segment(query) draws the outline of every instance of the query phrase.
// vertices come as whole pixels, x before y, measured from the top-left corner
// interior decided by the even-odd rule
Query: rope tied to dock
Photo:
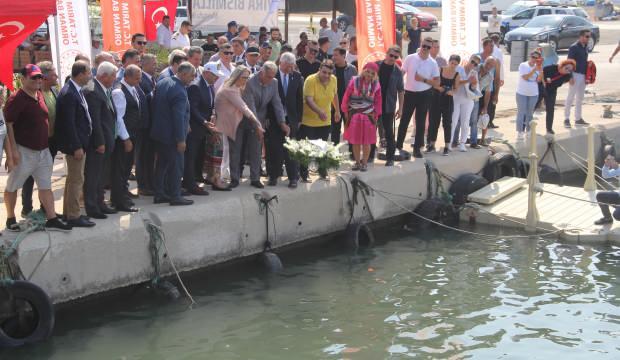
[[[269,230],[269,213],[271,213],[274,233],[274,243],[277,239],[277,232],[275,222],[275,216],[273,212],[272,205],[273,200],[277,203],[279,202],[277,195],[271,196],[265,192],[261,193],[262,194],[255,193],[254,197],[258,204],[259,208],[259,215],[265,215],[266,235],[266,239],[263,251],[266,252],[272,250],[272,242],[270,241]]]

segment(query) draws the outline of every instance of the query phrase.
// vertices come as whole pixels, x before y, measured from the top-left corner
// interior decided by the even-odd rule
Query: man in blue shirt
[[[576,68],[573,74],[574,83],[570,85],[565,105],[565,119],[564,123],[566,128],[571,128],[570,117],[571,107],[575,101],[575,125],[585,126],[589,124],[582,119],[582,105],[586,86],[585,79],[588,57],[588,51],[587,46],[591,36],[590,30],[581,30],[579,40],[569,47],[568,59],[573,59],[576,63]]]
[[[595,225],[604,225],[613,223],[614,218],[620,221],[620,206],[615,208],[612,218],[608,204],[616,205],[616,204],[620,205],[620,194],[616,191],[605,191],[597,193],[596,198],[604,217],[596,221],[595,220]],[[603,168],[602,169],[602,175],[605,179],[616,177],[620,177],[620,171],[618,163],[612,154],[609,154],[605,159]]]

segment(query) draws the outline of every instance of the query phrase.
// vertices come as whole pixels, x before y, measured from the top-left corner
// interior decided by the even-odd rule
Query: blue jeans
[[[476,145],[478,140],[478,128],[477,124],[479,115],[479,105],[480,105],[479,101],[474,101],[474,105],[470,118],[470,144],[472,145]]]
[[[516,126],[517,132],[529,131],[529,126],[531,119],[532,121],[534,111],[538,96],[527,96],[517,93],[516,96],[517,107],[518,107]]]

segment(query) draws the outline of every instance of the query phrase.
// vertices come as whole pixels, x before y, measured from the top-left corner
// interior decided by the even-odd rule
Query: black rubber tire
[[[9,291],[18,302],[27,303],[32,311],[28,311],[32,322],[26,330],[22,328],[17,331],[17,325],[20,321],[15,318],[4,320],[0,326],[0,347],[17,347],[46,340],[50,337],[53,331],[55,319],[55,314],[52,302],[47,294],[38,286],[28,281],[16,280],[6,286],[0,287],[0,302],[4,304],[9,301],[8,296]]]
[[[274,253],[269,251],[265,251],[259,255],[260,261],[266,270],[270,272],[279,272],[284,268],[282,263],[278,255]]]
[[[450,187],[449,192],[455,205],[461,205],[467,202],[467,196],[472,193],[489,184],[489,182],[483,177],[479,175],[470,173],[459,176]]]
[[[556,169],[546,164],[539,165],[539,179],[541,183],[557,184],[557,185],[561,184],[561,177]]]
[[[489,157],[489,159],[483,171],[483,177],[490,183],[495,181],[505,176],[518,177],[519,175],[519,167],[516,159],[513,154],[507,153],[498,152]]]
[[[356,222],[349,225],[346,230],[346,244],[349,249],[356,250],[362,248],[369,248],[374,246],[375,240],[372,230],[365,224],[360,222]]]
[[[424,219],[415,215],[411,215],[411,219],[410,224],[421,230],[427,229],[438,225],[425,220],[428,219],[452,226],[456,226],[458,222],[458,213],[456,213],[454,206],[451,204],[436,198],[423,200],[416,208],[414,212],[427,219]]]
[[[527,178],[529,171],[529,162],[523,159],[518,159],[517,162],[518,173],[518,177],[523,178]]]

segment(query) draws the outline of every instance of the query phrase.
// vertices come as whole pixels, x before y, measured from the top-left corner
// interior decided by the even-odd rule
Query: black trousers
[[[557,87],[546,87],[545,90],[545,94],[544,101],[545,99],[546,119],[546,127],[547,131],[552,130],[556,100],[557,96]]]
[[[429,105],[431,98],[431,89],[419,92],[405,91],[403,108],[403,112],[398,129],[398,137],[395,148],[402,149],[406,136],[409,123],[414,112],[415,112],[415,140],[414,149],[418,150],[424,146],[425,123]]]
[[[139,190],[148,190],[152,191],[153,187],[152,183],[154,175],[155,158],[154,151],[154,146],[149,134],[151,130],[147,129],[140,129],[139,133],[137,134],[135,148],[136,178]]]
[[[285,137],[280,127],[275,124],[271,124],[266,131],[264,139],[266,152],[266,162],[267,172],[270,179],[275,179],[283,175],[282,172],[282,166],[284,163],[289,181],[297,181],[299,177],[299,166],[296,161],[290,159],[288,152],[284,147]]]
[[[104,166],[106,161],[111,155],[110,150],[106,148],[106,152],[102,154],[92,149],[88,149],[86,152],[85,169],[83,189],[85,210],[87,214],[94,214],[101,213],[101,208],[104,203],[105,190],[104,189]]]
[[[118,138],[117,137],[115,144],[110,163],[111,174],[110,181],[111,191],[110,200],[113,206],[118,207],[128,207],[131,200],[128,195],[128,181],[134,162],[134,151],[126,152],[124,146],[124,141]]]
[[[33,194],[34,180],[31,175],[24,183],[22,189],[22,209],[28,212],[33,211]],[[58,152],[54,141],[51,137],[48,140],[48,146],[50,153],[52,157],[53,162]]]
[[[198,174],[195,173],[196,168],[195,163],[197,156],[198,158],[201,142],[203,145],[206,141],[206,134],[197,135],[192,132],[190,132],[187,137],[186,144],[186,149],[184,159],[184,172],[183,177],[182,186],[189,191],[190,191],[198,186],[196,183],[196,175],[202,176],[202,171]]]
[[[205,141],[203,141],[198,144],[198,148],[195,156],[194,165],[195,170],[194,171],[195,180],[200,182],[204,182],[204,166],[206,155],[206,133],[205,136]]]
[[[334,114],[335,112],[333,108],[331,111],[332,115],[331,122],[331,135],[330,133],[331,141],[335,144],[339,144],[340,140],[342,127],[343,125],[344,113],[340,112],[341,117],[341,121],[339,122],[335,122],[334,119]],[[342,99],[339,99],[340,103],[341,103]]]
[[[451,142],[451,137],[452,115],[454,105],[452,96],[442,95],[438,91],[433,91],[432,102],[431,102],[429,118],[429,125],[427,143],[436,142],[440,123],[442,123],[444,134],[444,138],[447,145]]]
[[[313,127],[301,125],[298,134],[297,139],[303,139],[316,140],[321,139],[327,141],[330,135],[331,126]],[[308,179],[308,168],[300,165],[299,170],[302,179]]]
[[[381,116],[381,121],[383,125],[386,142],[387,147],[386,152],[386,160],[394,160],[395,149],[394,126],[394,113],[383,113]]]
[[[599,204],[604,217],[607,218],[611,218],[612,216],[610,212],[609,205],[605,205],[608,204],[616,204],[620,205],[620,194],[615,191],[606,191],[597,193],[596,198],[597,201],[605,204]],[[620,220],[620,207],[616,207],[614,211],[613,216],[616,220]]]
[[[489,103],[487,107],[487,113],[489,116],[489,124],[493,124],[493,121],[495,117],[496,108],[496,104],[493,102],[493,98],[494,98],[496,94],[496,90],[493,90],[491,94],[491,98],[489,99]]]
[[[545,88],[542,82],[537,82],[539,93],[536,105],[535,104],[535,109],[539,108],[540,106],[543,102],[546,96],[545,92]]]

